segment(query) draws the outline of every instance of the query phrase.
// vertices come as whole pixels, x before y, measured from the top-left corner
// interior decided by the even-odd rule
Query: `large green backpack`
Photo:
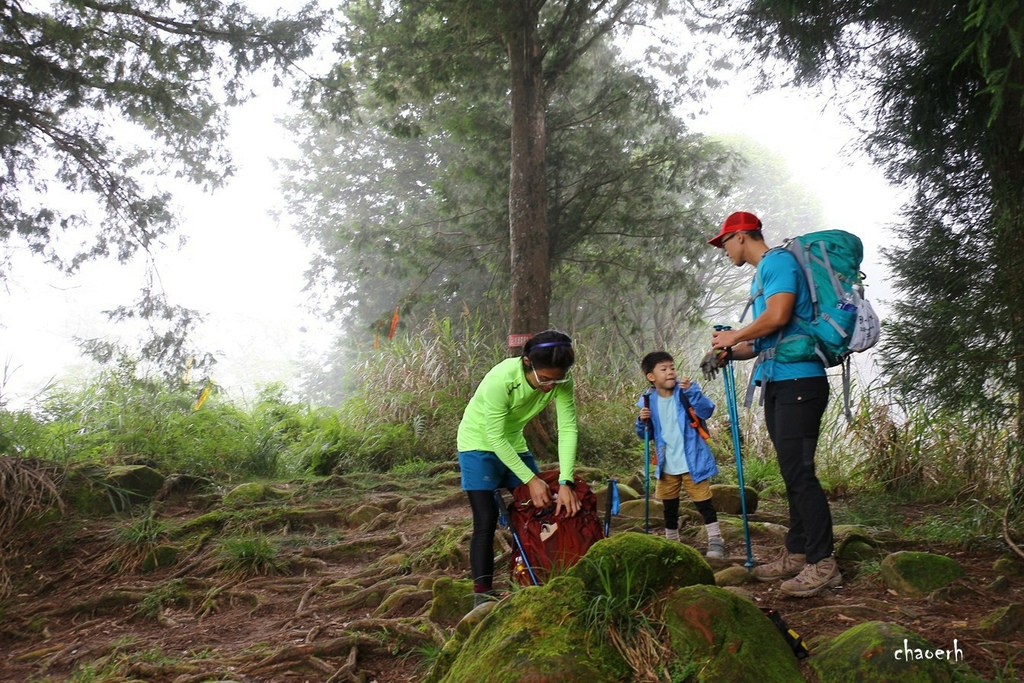
[[[796,324],[790,327],[785,337],[782,332],[770,354],[777,362],[793,362],[820,359],[826,368],[844,364],[844,393],[847,397],[847,412],[849,416],[849,359],[852,353],[868,350],[879,341],[880,322],[869,301],[864,298],[863,275],[860,269],[863,258],[863,244],[859,237],[846,231],[833,229],[808,233],[786,240],[781,247],[791,252],[803,271],[808,283],[814,311],[810,320],[796,318]],[[748,309],[763,290],[759,275],[755,274],[759,289],[747,304]]]

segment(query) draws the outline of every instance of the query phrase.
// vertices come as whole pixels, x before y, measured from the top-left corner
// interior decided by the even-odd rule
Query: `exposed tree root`
[[[1005,508],[1002,522],[1004,539],[1008,545],[1016,554],[1022,558],[1024,558],[1024,550],[1013,541],[1009,522],[1010,512],[1013,505],[1012,500]]]

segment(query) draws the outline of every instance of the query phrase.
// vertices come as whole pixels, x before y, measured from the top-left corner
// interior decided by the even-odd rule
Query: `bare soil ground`
[[[67,517],[10,543],[6,564],[13,580],[14,594],[0,605],[0,681],[147,681],[152,683],[369,681],[397,683],[421,680],[428,655],[450,633],[455,621],[435,624],[425,618],[429,593],[415,588],[442,574],[460,579],[468,575],[465,555],[468,508],[455,482],[443,479],[428,490],[407,490],[386,480],[321,489],[317,495],[295,496],[289,504],[266,504],[262,511],[287,509],[309,511],[271,529],[245,509],[235,520],[207,534],[171,565],[151,572],[127,571],[114,531],[125,524],[124,517]],[[966,665],[988,680],[1012,680],[1006,672],[1023,669],[1024,633],[1020,630],[996,643],[976,631],[981,620],[1001,605],[1024,602],[1024,577],[1011,577],[1003,593],[987,588],[997,578],[992,566],[1000,551],[995,547],[965,552],[957,547],[913,548],[943,553],[955,558],[968,573],[948,595],[917,599],[898,597],[882,585],[877,574],[848,565],[843,586],[811,599],[790,599],[780,595],[776,584],[748,584],[744,588],[760,606],[773,607],[812,647],[864,620],[898,622],[942,648],[961,647]],[[243,576],[226,571],[215,552],[218,535],[258,530],[274,541],[289,565],[270,575]],[[161,507],[158,518],[176,529],[214,508],[197,510],[194,500]],[[358,526],[340,520],[366,502],[390,511]],[[755,533],[752,552],[759,561],[771,558],[777,540]],[[382,610],[379,599],[396,586],[405,586],[407,597]],[[743,538],[729,537],[734,563],[745,563]],[[439,543],[443,529],[457,529],[458,549]],[[616,518],[612,533],[624,533],[631,523]],[[907,509],[908,523],[925,510]],[[817,680],[806,663],[802,666],[808,681]],[[886,549],[906,549],[895,543]]]

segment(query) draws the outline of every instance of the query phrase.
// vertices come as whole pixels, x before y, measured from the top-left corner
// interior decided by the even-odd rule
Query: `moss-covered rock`
[[[997,572],[1006,576],[1012,576],[1017,577],[1024,576],[1024,560],[1015,555],[1011,555],[998,558],[993,565],[993,569]]]
[[[284,499],[290,496],[288,492],[279,490],[260,482],[248,482],[239,485],[224,495],[223,500],[224,505],[239,507],[274,500]]]
[[[152,500],[162,487],[165,478],[159,472],[145,465],[127,465],[104,468],[88,465],[68,472],[64,497],[71,508],[81,513],[89,515],[100,515],[127,510],[131,505]]]
[[[585,584],[577,578],[561,575],[543,586],[521,589],[497,605],[461,645],[446,671],[441,672],[436,665],[427,680],[443,683],[525,683],[529,681],[564,682],[629,680],[630,668],[612,647],[595,647],[591,637],[592,631],[583,619],[589,599]]]
[[[894,624],[873,621],[858,625],[842,633],[817,650],[808,661],[823,683],[889,683],[895,681],[902,683],[946,683],[955,680],[953,668],[949,662],[963,661],[963,652],[956,641],[948,646],[954,649],[946,650],[930,643],[916,633]]]
[[[710,568],[695,549],[648,534],[622,533],[597,542],[580,562],[542,586],[524,588],[498,602],[458,647],[448,643],[426,681],[449,683],[469,682],[508,683],[532,681],[607,681],[632,680],[635,674],[628,663],[606,638],[608,617],[629,619],[636,605],[678,586],[714,582]],[[456,629],[461,642],[464,621]]]
[[[718,512],[733,515],[741,515],[743,510],[742,506],[744,501],[741,500],[739,487],[735,485],[716,484],[710,486],[713,504]],[[744,487],[746,511],[748,515],[756,512],[759,502],[759,492],[748,486]]]
[[[880,563],[881,576],[886,585],[901,595],[909,597],[923,597],[935,590],[943,587],[960,578],[965,574],[963,568],[951,558],[930,553],[913,551],[900,551],[889,555]]]
[[[667,599],[665,613],[672,650],[679,660],[671,668],[676,673],[689,676],[684,680],[711,683],[721,681],[757,681],[761,683],[802,683],[803,678],[792,649],[772,622],[750,601],[716,586],[695,585],[679,589]]]
[[[151,467],[143,465],[124,465],[111,467],[104,479],[104,484],[119,494],[118,498],[127,503],[125,508],[133,504],[147,502],[153,499],[163,486],[165,479],[163,475]]]
[[[641,495],[639,499],[621,502],[620,507],[620,516],[643,520],[647,514],[651,527],[662,527],[664,518],[664,509],[662,503],[652,497],[648,504]]]
[[[1024,625],[1024,604],[1016,603],[998,609],[986,616],[979,625],[978,630],[989,639],[999,639],[1016,632]]]
[[[641,499],[643,495],[627,485],[622,483],[617,483],[620,504],[633,500]],[[607,508],[608,487],[604,486],[594,490],[597,509],[602,518]]]
[[[421,614],[433,597],[433,591],[421,589],[414,585],[399,585],[390,589],[382,602],[373,612],[373,617],[388,617],[408,614]]]
[[[614,595],[639,595],[645,592],[657,592],[670,587],[674,588],[696,584],[714,585],[714,576],[710,566],[696,550],[684,544],[669,541],[659,536],[628,532],[613,535],[594,544],[581,561],[567,570],[566,574],[579,579],[595,591],[607,585]]]
[[[740,566],[731,566],[714,573],[715,584],[721,587],[728,586],[737,586],[756,581],[748,568]]]
[[[358,526],[372,521],[384,512],[382,508],[372,505],[362,505],[353,510],[349,516],[348,523],[354,526]]]
[[[841,560],[851,562],[860,562],[874,560],[882,555],[881,542],[866,528],[858,525],[837,525],[832,528],[835,541],[835,556]]]
[[[446,576],[442,576],[434,580],[432,587],[433,597],[428,615],[431,620],[441,623],[457,622],[474,607],[473,584],[472,579],[460,579],[456,580]]]
[[[878,547],[858,538],[854,538],[843,541],[836,545],[834,554],[839,561],[854,562],[862,562],[876,559],[882,552]]]

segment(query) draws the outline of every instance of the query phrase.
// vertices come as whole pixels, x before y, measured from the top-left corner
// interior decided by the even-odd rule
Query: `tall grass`
[[[165,470],[228,479],[389,470],[406,466],[424,467],[455,458],[457,428],[466,404],[483,375],[506,356],[505,342],[468,312],[456,319],[431,317],[418,328],[352,360],[353,394],[338,407],[313,406],[286,400],[283,386],[268,386],[252,406],[242,409],[215,392],[197,411],[193,388],[170,387],[141,375],[131,362],[124,361],[77,388],[53,388],[32,408],[16,412],[0,411],[0,453],[50,463],[145,461]],[[900,401],[879,387],[855,387],[853,423],[845,421],[840,381],[833,376],[833,396],[823,422],[816,459],[819,478],[833,496],[855,489],[876,489],[886,493],[933,500],[990,499],[1007,493],[1016,436],[1011,427]],[[598,332],[575,331],[577,363],[574,369],[579,426],[578,463],[626,475],[642,467],[642,444],[633,430],[637,398],[647,385],[638,366],[641,352],[617,349]],[[759,405],[738,408],[745,481],[768,495],[783,490]],[[722,471],[718,481],[736,481],[735,453],[722,380],[699,377],[700,344],[676,355],[679,372],[696,380],[718,407],[710,422],[712,448]],[[748,381],[749,363],[735,364],[740,405]]]

